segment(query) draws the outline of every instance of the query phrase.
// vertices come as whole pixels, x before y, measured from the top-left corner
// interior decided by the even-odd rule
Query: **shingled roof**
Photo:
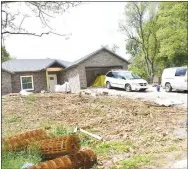
[[[2,64],[2,69],[3,69],[10,72],[31,72],[43,70],[45,69],[54,63],[59,63],[61,66],[66,68],[67,67],[71,65],[71,62],[61,60],[49,59],[12,59],[3,63]]]
[[[53,64],[54,63],[58,63],[64,67],[64,68],[68,69],[78,65],[79,64],[83,62],[91,57],[104,50],[108,52],[122,60],[128,64],[131,64],[127,60],[113,52],[108,49],[104,47],[103,47],[98,50],[97,50],[74,62],[70,62],[61,60],[51,59],[14,59],[7,61],[2,64],[2,69],[3,69],[10,72],[31,72],[43,70],[47,68]]]

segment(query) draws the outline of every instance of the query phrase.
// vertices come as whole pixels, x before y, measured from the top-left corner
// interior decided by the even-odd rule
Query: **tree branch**
[[[0,34],[8,34],[21,35],[31,35],[41,37],[44,35],[53,34],[61,36],[65,36],[67,35],[63,35],[52,32],[51,31],[49,32],[38,34],[34,33],[20,32],[13,32],[5,31]]]

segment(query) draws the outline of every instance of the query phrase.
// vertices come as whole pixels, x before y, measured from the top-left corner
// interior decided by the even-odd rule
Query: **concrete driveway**
[[[183,92],[174,91],[169,93],[164,91],[162,88],[159,93],[158,91],[157,93],[156,87],[149,86],[149,88],[144,92],[127,92],[121,89],[116,89],[98,88],[89,88],[82,91],[84,91],[89,93],[92,95],[100,95],[103,93],[108,93],[108,95],[121,96],[131,98],[136,98],[148,101],[154,102],[158,104],[164,104],[167,106],[173,105],[175,106],[179,106],[187,109],[187,93]]]

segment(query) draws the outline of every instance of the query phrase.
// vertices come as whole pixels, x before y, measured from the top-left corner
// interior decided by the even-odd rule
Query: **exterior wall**
[[[77,67],[73,68],[69,70],[63,70],[62,73],[61,78],[60,78],[62,82],[62,84],[66,81],[68,81],[70,85],[71,91],[72,92],[74,93],[79,92],[80,88],[80,80],[79,73]]]
[[[106,51],[100,51],[102,52],[98,53],[94,56],[93,56],[80,64],[78,67],[79,74],[80,78],[80,86],[83,90],[83,88],[87,88],[87,84],[86,73],[85,67],[90,67],[109,66],[109,67],[112,66],[112,67],[117,66],[122,66],[126,71],[128,68],[128,63]]]
[[[20,76],[27,76],[31,75],[33,76],[34,90],[31,92],[40,92],[42,90],[47,90],[46,77],[46,72],[44,71],[40,71],[42,72],[26,72],[16,73],[12,75],[12,92],[17,93],[21,91],[21,85]]]
[[[5,71],[2,71],[2,85],[1,83],[2,91],[2,95],[4,95],[12,92],[11,76],[11,74]]]

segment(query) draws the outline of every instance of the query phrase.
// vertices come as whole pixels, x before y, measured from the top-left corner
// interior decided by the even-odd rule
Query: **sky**
[[[116,53],[128,60],[131,57],[126,53],[125,46],[125,35],[119,31],[119,22],[123,19],[123,15],[126,3],[127,2],[92,2],[83,4],[71,9],[60,16],[56,16],[51,22],[50,24],[55,30],[55,32],[66,34],[71,34],[68,39],[64,37],[51,34],[52,35],[45,35],[41,37],[18,35],[9,36],[5,41],[5,45],[7,50],[12,57],[20,59],[36,59],[47,58],[60,59],[72,62],[102,47],[100,45],[112,47],[115,43],[119,48]],[[27,18],[22,25],[30,31],[40,32],[41,31],[46,32],[47,28],[41,29],[40,21],[32,18]],[[26,12],[30,9],[22,8]]]

